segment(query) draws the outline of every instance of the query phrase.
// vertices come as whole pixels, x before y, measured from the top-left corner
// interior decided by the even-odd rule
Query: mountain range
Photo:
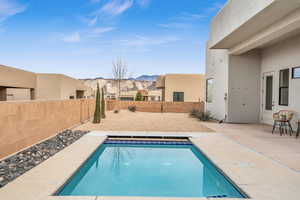
[[[143,81],[148,81],[152,82],[156,81],[156,80],[159,75],[143,75],[139,76],[135,78],[128,78],[128,80],[132,80]],[[91,80],[106,79],[102,77],[97,77],[93,79],[92,78],[82,79],[85,80]]]
[[[135,79],[135,80],[144,81],[156,81],[156,80],[159,75],[142,75],[136,78]]]

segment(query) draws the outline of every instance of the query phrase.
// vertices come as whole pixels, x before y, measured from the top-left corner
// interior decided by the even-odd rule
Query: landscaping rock
[[[77,131],[67,130],[41,143],[35,145],[24,150],[1,161],[0,162],[0,188],[4,186],[8,183],[26,172],[49,158],[66,147],[73,143],[84,135],[88,133],[88,131]]]

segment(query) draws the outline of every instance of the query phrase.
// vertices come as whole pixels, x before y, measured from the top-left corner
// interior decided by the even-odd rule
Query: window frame
[[[292,68],[292,79],[300,79],[300,75],[299,77],[295,77],[295,70],[298,69],[300,70],[300,66]]]
[[[184,96],[184,92],[180,92],[174,91],[173,94],[173,102],[181,102],[185,102]],[[175,94],[182,94],[182,101],[181,100],[177,100],[180,98],[176,99],[175,101]],[[177,95],[177,97],[178,97],[178,96]]]
[[[206,95],[205,99],[206,103],[213,103],[213,97],[210,102],[209,100],[208,102],[208,81],[212,80],[213,81],[214,81],[214,78],[209,78],[207,79],[206,80]],[[211,83],[213,84],[213,82]]]
[[[279,98],[278,105],[281,106],[289,106],[289,90],[290,82],[289,84],[290,80],[290,69],[288,68],[284,69],[281,69],[279,72]],[[288,71],[288,86],[281,86],[281,73],[285,71]],[[288,89],[288,103],[286,104],[281,103],[281,95],[282,95],[281,93],[282,89]]]

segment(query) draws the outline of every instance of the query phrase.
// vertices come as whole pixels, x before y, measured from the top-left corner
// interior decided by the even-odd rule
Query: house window
[[[289,102],[289,69],[285,69],[280,71],[279,90],[279,105],[286,106],[288,106]]]
[[[293,68],[292,73],[292,77],[293,79],[297,79],[300,78],[300,67],[295,67],[297,68]]]
[[[173,101],[176,102],[184,102],[184,92],[173,92]]]
[[[206,82],[206,102],[208,103],[212,103],[213,101],[213,89],[214,79],[207,79]]]

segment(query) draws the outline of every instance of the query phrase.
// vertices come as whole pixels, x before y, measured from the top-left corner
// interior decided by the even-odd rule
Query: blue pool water
[[[153,145],[103,144],[97,150],[74,175],[57,194],[60,196],[125,196],[180,197],[217,197],[243,198],[242,194],[220,173],[208,159],[192,145]]]

